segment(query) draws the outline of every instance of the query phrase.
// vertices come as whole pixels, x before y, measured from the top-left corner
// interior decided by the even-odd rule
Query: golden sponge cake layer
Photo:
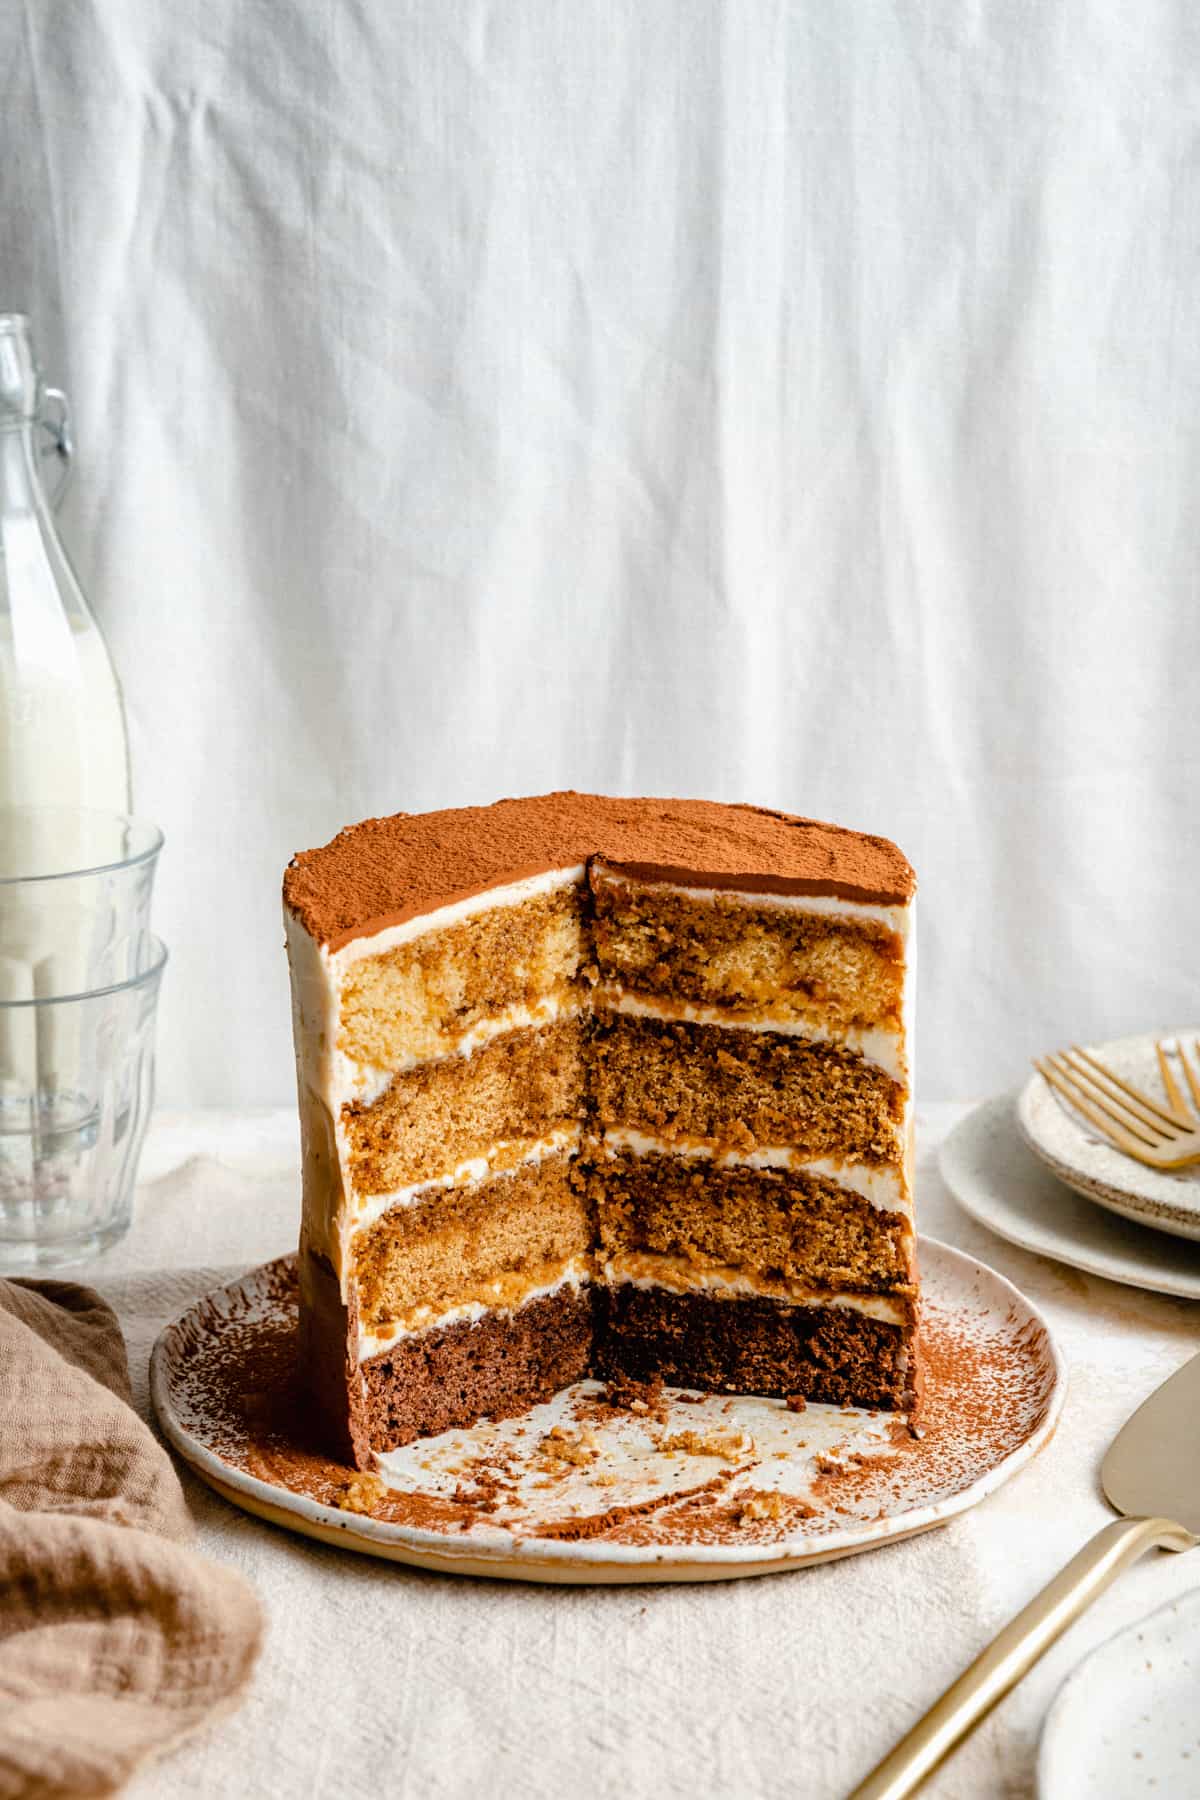
[[[915,1292],[912,1227],[904,1213],[882,1211],[859,1193],[805,1170],[720,1166],[701,1169],[695,1161],[667,1155],[635,1156],[626,1152],[593,1164],[591,1183],[602,1260],[637,1251],[687,1261],[700,1268],[736,1268],[766,1293],[778,1282],[799,1283],[813,1290],[845,1290],[858,1293]]]
[[[370,1104],[354,1101],[341,1109],[349,1180],[359,1194],[379,1194],[447,1174],[467,1159],[487,1155],[498,1143],[535,1142],[582,1120],[586,1109],[586,1044],[589,1023],[583,1014],[563,1016],[539,1029],[523,1028],[491,1038],[469,1056],[452,1056],[397,1072],[382,1095]]]
[[[896,1032],[901,1028],[905,972],[905,942],[900,932],[877,917],[813,911],[811,902],[788,906],[759,897],[713,893],[702,897],[674,887],[635,883],[592,870],[595,958],[602,982],[644,996],[711,1007],[768,1020],[817,1023],[825,1036],[872,1028]]]
[[[590,946],[584,927],[582,881],[576,881],[511,905],[503,905],[421,933],[382,951],[347,962],[340,986],[339,1048],[350,1060],[386,1072],[459,1052],[472,1037],[487,1038],[489,1025],[501,1028],[515,1015],[576,1009],[583,1001],[581,970]]]
[[[602,1126],[632,1127],[670,1140],[674,1135],[750,1152],[758,1144],[787,1145],[805,1157],[832,1155],[898,1164],[904,1160],[907,1089],[878,1066],[840,1045],[770,1032],[734,1029],[609,1012],[595,1017],[591,1049],[595,1120]]]
[[[435,1194],[417,1205],[393,1208],[354,1238],[354,1265],[359,1317],[364,1330],[374,1338],[426,1326],[459,1306],[543,1288],[570,1266],[587,1266],[595,1235],[589,1200],[572,1158],[563,1153],[466,1187]]]

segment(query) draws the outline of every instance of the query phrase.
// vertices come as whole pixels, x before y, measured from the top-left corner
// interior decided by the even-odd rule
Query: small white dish
[[[1061,1181],[1094,1203],[1155,1229],[1200,1241],[1200,1166],[1171,1173],[1147,1167],[1110,1146],[1036,1071],[1021,1090],[1017,1111],[1018,1124],[1031,1149]],[[1177,1032],[1146,1034],[1088,1047],[1114,1073],[1150,1094],[1164,1097],[1155,1051],[1156,1041],[1164,1041],[1170,1049],[1179,1037],[1190,1047],[1200,1035],[1200,1027]]]
[[[1122,1284],[1200,1301],[1200,1245],[1173,1238],[1102,1210],[1058,1181],[1028,1148],[1015,1124],[1016,1093],[1007,1093],[978,1106],[943,1140],[939,1162],[941,1175],[960,1206],[976,1221],[1021,1248]]]
[[[1063,1683],[1044,1721],[1037,1768],[1038,1800],[1162,1800],[1200,1793],[1200,1588],[1190,1591],[1113,1636],[1091,1652]]]

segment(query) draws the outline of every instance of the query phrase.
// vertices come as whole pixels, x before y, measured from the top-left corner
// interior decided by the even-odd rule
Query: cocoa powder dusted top
[[[826,895],[866,904],[904,905],[915,893],[915,875],[903,854],[886,839],[756,807],[674,799],[613,798],[566,791],[532,798],[503,800],[493,805],[372,819],[345,829],[326,846],[297,854],[284,875],[284,901],[312,938],[333,948],[498,886],[598,858],[619,873],[684,885],[787,895]]]

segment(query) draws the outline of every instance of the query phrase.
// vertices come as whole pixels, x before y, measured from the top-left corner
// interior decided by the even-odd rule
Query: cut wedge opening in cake
[[[521,1411],[586,1375],[912,1412],[918,1385],[918,1294],[911,1184],[912,869],[887,841],[751,807],[560,794],[462,811],[368,821],[291,863],[284,884],[304,1161],[301,1285],[302,1358],[332,1446],[360,1466],[411,1438]]]

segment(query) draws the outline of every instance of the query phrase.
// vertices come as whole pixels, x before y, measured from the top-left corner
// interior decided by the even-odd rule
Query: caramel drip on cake
[[[292,865],[285,890],[305,1159],[301,1334],[312,1387],[343,1453],[367,1467],[374,1452],[423,1434],[521,1410],[588,1372],[771,1395],[907,1409],[915,1396],[917,1295],[910,1162],[911,870],[885,841],[745,808],[562,795],[464,813],[368,822]]]

